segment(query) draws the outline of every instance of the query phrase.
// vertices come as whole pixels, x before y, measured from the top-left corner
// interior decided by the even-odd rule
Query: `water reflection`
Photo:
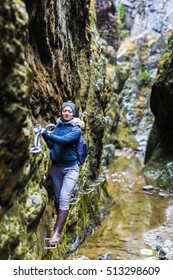
[[[84,255],[90,259],[98,259],[103,255],[109,252],[113,259],[139,259],[156,258],[156,250],[153,250],[149,245],[145,244],[144,237],[144,233],[163,224],[166,219],[166,210],[168,207],[169,198],[165,198],[160,196],[156,193],[153,195],[146,194],[142,188],[142,187],[146,185],[145,181],[141,173],[142,165],[142,157],[129,150],[127,151],[117,151],[115,161],[109,167],[107,171],[107,178],[110,192],[116,203],[115,203],[110,212],[105,218],[101,226],[90,236],[89,236],[81,246],[76,254],[73,258],[78,258]]]

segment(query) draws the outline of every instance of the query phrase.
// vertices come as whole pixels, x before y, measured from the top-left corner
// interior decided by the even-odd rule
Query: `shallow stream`
[[[107,171],[107,177],[109,190],[116,203],[110,208],[110,213],[105,218],[100,227],[95,230],[92,235],[88,236],[78,250],[70,259],[80,258],[83,256],[93,260],[97,260],[107,255],[114,259],[157,259],[157,253],[156,248],[151,247],[145,239],[145,233],[162,225],[167,219],[167,211],[170,206],[171,196],[165,192],[157,189],[151,190],[150,189],[144,190],[146,183],[141,171],[142,167],[142,158],[139,153],[135,153],[131,150],[121,151],[116,150],[116,159],[109,167]],[[155,236],[150,237],[155,239]]]

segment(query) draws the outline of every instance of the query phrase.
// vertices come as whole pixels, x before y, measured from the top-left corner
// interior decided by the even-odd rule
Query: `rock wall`
[[[172,28],[173,24],[172,11],[172,1],[159,1],[155,0],[151,1],[135,0],[116,0],[116,6],[119,14],[123,12],[123,17],[124,29],[129,31],[129,36],[123,40],[117,53],[117,64],[127,70],[128,74],[121,91],[122,103],[122,113],[120,110],[120,116],[125,115],[127,122],[120,121],[118,126],[121,133],[119,137],[118,132],[118,128],[116,136],[121,139],[120,144],[124,146],[130,146],[134,147],[134,143],[127,138],[128,132],[127,126],[129,126],[135,138],[143,149],[145,157],[145,166],[143,171],[149,184],[153,184],[166,189],[172,192],[172,104]],[[127,130],[123,135],[121,126]]]
[[[1,64],[1,72],[0,85],[2,100],[1,105],[1,117],[0,121],[1,127],[0,178],[1,196],[0,221],[1,225],[0,232],[0,254],[2,259],[58,259],[64,257],[72,244],[76,247],[94,227],[100,223],[108,209],[111,202],[105,183],[105,177],[98,178],[101,171],[101,157],[103,146],[103,138],[105,127],[103,121],[106,106],[108,102],[105,71],[106,67],[106,60],[105,56],[107,45],[106,41],[100,38],[96,26],[96,14],[94,1],[82,0],[63,1],[38,0],[22,1],[6,0],[1,3],[2,12],[0,19],[1,35],[0,42],[2,51],[0,55]],[[36,156],[30,154],[30,149],[33,144],[34,136],[33,126],[38,123],[44,125],[55,121],[59,113],[59,106],[61,102],[69,99],[75,102],[79,110],[79,113],[86,123],[85,136],[88,143],[89,153],[86,164],[81,167],[80,179],[73,195],[81,199],[79,204],[71,207],[70,219],[66,227],[67,237],[63,242],[61,250],[45,250],[44,238],[50,236],[51,230],[52,214],[54,210],[52,188],[49,176],[49,151],[41,139],[42,153]],[[91,193],[89,193],[87,203],[82,193],[89,189],[93,188]]]
[[[168,190],[173,193],[173,185],[172,181],[173,171],[173,147],[172,143],[173,131],[172,126],[173,110],[172,112],[173,98],[172,84],[173,82],[172,78],[173,70],[173,40],[172,36],[171,36],[164,54],[161,59],[159,65],[159,69],[152,89],[150,102],[152,111],[155,117],[155,121],[152,128],[147,146],[146,159],[145,158],[146,165],[144,169],[144,173],[149,180],[156,180],[157,186]]]
[[[135,147],[139,146],[145,156],[146,147],[151,128],[154,120],[153,114],[150,108],[150,102],[151,88],[158,69],[159,62],[163,54],[171,32],[173,21],[168,10],[168,8],[172,9],[171,5],[171,1],[146,1],[134,0],[130,1],[126,0],[116,1],[115,0],[120,20],[120,37],[126,33],[126,37],[122,38],[118,52],[117,50],[116,62],[119,68],[123,68],[123,71],[127,73],[120,95],[119,103],[121,106],[118,130],[116,136],[119,141],[118,141],[121,147]],[[132,136],[128,137],[130,135],[130,131],[132,131],[133,137],[137,141],[136,145],[132,140]]]
[[[9,203],[16,186],[16,182],[20,182],[20,177],[23,167],[23,165],[28,158],[28,153],[29,137],[26,128],[27,126],[26,119],[29,112],[29,95],[30,85],[29,87],[30,75],[29,68],[26,66],[24,53],[27,33],[27,25],[28,17],[24,5],[12,2],[12,7],[6,6],[2,4],[0,22],[1,20],[1,33],[3,37],[1,35],[0,44],[1,48],[0,65],[1,75],[0,79],[1,91],[1,97],[0,112],[1,116],[0,120],[1,132],[1,150],[0,154],[1,160],[0,168],[1,180],[1,192],[2,194],[0,200],[2,207],[6,207],[6,204]]]
[[[164,35],[167,31],[172,29],[173,21],[172,15],[173,9],[171,0],[116,0],[116,3],[117,7],[121,4],[125,5],[126,15],[125,14],[126,27],[129,31],[130,30],[131,35],[138,35],[143,32],[147,30],[151,33],[154,34]]]
[[[102,38],[107,42],[109,46],[111,46],[116,50],[118,49],[119,35],[119,28],[117,20],[117,11],[115,1],[95,0],[96,7],[97,21],[97,23],[96,21],[98,31],[101,37]]]
[[[96,1],[96,7],[93,0],[74,1],[28,0],[0,0],[1,4],[0,27],[1,34],[0,43],[1,50],[0,59],[0,68],[1,72],[0,83],[1,102],[0,135],[0,188],[1,192],[0,205],[0,255],[2,259],[56,259],[65,258],[68,251],[72,252],[102,220],[109,209],[112,201],[107,189],[105,177],[102,173],[103,165],[109,163],[114,154],[115,147],[138,147],[134,137],[141,143],[147,141],[144,137],[146,130],[151,128],[151,113],[149,109],[149,102],[151,81],[148,76],[143,78],[141,74],[148,71],[151,79],[155,77],[159,60],[163,52],[166,42],[164,31],[169,31],[172,21],[170,14],[172,8],[168,0],[164,6],[165,1],[121,1],[126,7],[125,20],[125,28],[131,31],[131,36],[122,42],[116,58],[116,52],[119,45],[117,22],[117,12],[120,1]],[[89,154],[86,162],[81,168],[79,181],[74,191],[72,199],[77,199],[77,204],[72,203],[69,218],[64,232],[66,237],[58,250],[44,249],[47,245],[45,238],[50,236],[54,219],[53,215],[54,211],[52,187],[49,175],[50,164],[49,152],[45,144],[41,139],[42,153],[36,156],[30,154],[30,149],[33,144],[34,136],[34,126],[38,123],[44,125],[55,121],[60,112],[59,107],[62,101],[71,100],[76,103],[81,118],[85,121],[86,127],[84,135],[89,147]],[[172,147],[171,143],[172,97],[171,87],[172,83],[172,39],[161,63],[161,69],[157,81],[153,87],[151,97],[151,107],[156,119],[155,123],[151,132],[146,153],[146,177],[157,179],[158,185],[172,189]],[[162,20],[163,25],[157,25],[157,31],[154,25],[154,16],[158,21]]]

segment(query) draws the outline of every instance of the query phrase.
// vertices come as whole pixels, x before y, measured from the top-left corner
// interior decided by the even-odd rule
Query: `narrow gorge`
[[[173,105],[173,24],[171,0],[107,0],[1,0],[0,27],[0,69],[1,73],[0,80],[1,107],[0,130],[0,255],[1,260],[65,259],[79,248],[90,234],[99,228],[117,202],[110,192],[107,176],[107,169],[116,159],[116,151],[140,153],[142,160],[142,173],[146,181],[146,185],[152,185],[172,195],[173,189],[173,150],[172,139],[173,129],[172,125]],[[49,152],[43,139],[40,143],[42,149],[41,153],[35,154],[31,153],[35,137],[35,127],[39,124],[43,127],[51,123],[55,123],[60,114],[60,104],[68,100],[74,101],[78,109],[78,115],[85,123],[84,137],[88,146],[88,154],[86,162],[80,168],[80,177],[72,196],[69,216],[64,232],[65,237],[57,248],[49,248],[47,240],[50,236],[54,223],[54,214],[53,192],[50,176],[50,165]],[[172,229],[171,223],[167,226]]]

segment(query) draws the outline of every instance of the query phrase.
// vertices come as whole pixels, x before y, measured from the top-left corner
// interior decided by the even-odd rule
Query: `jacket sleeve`
[[[63,145],[72,143],[76,141],[80,138],[81,134],[81,130],[80,128],[76,126],[77,127],[75,127],[67,134],[63,136],[59,136],[52,134],[50,134],[46,131],[44,134],[47,142],[49,140],[53,142],[54,143],[61,144]]]
[[[52,149],[54,145],[52,141],[47,138],[47,134],[49,134],[47,131],[45,134],[45,132],[41,135],[43,135],[43,139],[44,139],[47,145],[50,150]]]

